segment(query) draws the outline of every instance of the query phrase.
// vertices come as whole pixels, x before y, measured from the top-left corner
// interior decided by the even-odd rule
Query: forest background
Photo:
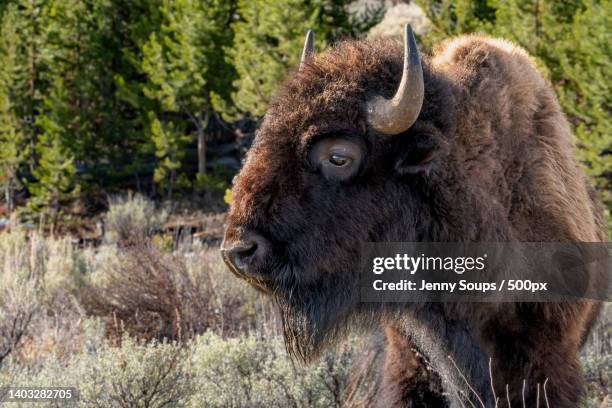
[[[270,99],[286,71],[296,65],[306,29],[316,31],[318,51],[342,39],[399,33],[399,21],[385,32],[378,27],[397,1],[352,0],[1,0],[0,5],[0,190],[0,218],[15,216],[21,221],[53,227],[74,225],[107,209],[108,196],[134,190],[157,201],[187,201],[201,210],[224,211],[231,197],[225,194]],[[610,1],[489,0],[469,1],[416,1],[425,21],[414,21],[424,53],[444,37],[469,32],[482,32],[512,40],[534,56],[543,73],[550,79],[575,132],[579,159],[604,201],[608,217],[612,206],[612,137],[610,77],[612,9]]]

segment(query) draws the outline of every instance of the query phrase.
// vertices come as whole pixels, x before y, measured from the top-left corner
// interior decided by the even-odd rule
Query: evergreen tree
[[[60,205],[65,200],[73,197],[78,193],[79,189],[75,182],[76,169],[74,165],[74,158],[71,154],[70,147],[67,142],[71,139],[66,135],[71,129],[62,125],[68,121],[72,114],[66,103],[66,97],[64,90],[63,81],[59,80],[55,85],[50,95],[45,99],[44,104],[46,111],[38,116],[36,122],[41,131],[36,147],[36,152],[38,156],[38,164],[32,172],[36,180],[27,185],[32,197],[29,202],[29,207],[38,212],[47,213],[50,217],[51,226],[56,226],[60,213]]]
[[[42,101],[41,96],[47,86],[42,78],[47,65],[45,59],[45,43],[46,35],[45,28],[47,13],[45,0],[16,0],[4,4],[2,11],[0,45],[0,157],[2,164],[0,168],[0,181],[3,185],[5,202],[9,212],[14,208],[14,190],[22,184],[20,178],[36,167],[36,153],[34,148],[38,139],[39,131],[35,123],[38,104]]]
[[[16,12],[15,8],[11,8],[2,15],[0,30],[0,159],[0,183],[5,191],[6,212],[10,215],[14,206],[14,200],[13,193],[19,182],[18,175],[19,168],[27,157],[28,150],[26,145],[26,141],[17,116],[11,93],[12,86],[16,81],[16,71],[19,56],[17,47],[18,41],[18,34],[14,23]]]
[[[554,48],[559,61],[558,72],[555,77],[555,83],[563,109],[569,116],[575,127],[575,132],[579,142],[579,157],[584,162],[587,173],[593,177],[605,203],[609,222],[609,227],[612,232],[612,165],[612,93],[610,87],[610,80],[612,49],[612,37],[609,30],[612,25],[612,2],[608,0],[599,2],[588,0],[584,10],[579,10],[563,41],[558,42]]]
[[[155,155],[155,147],[150,136],[150,125],[148,112],[157,110],[156,103],[142,94],[143,83],[147,80],[142,68],[143,48],[153,33],[159,32],[161,24],[160,7],[162,0],[112,0],[116,18],[113,20],[111,34],[107,40],[117,45],[113,55],[113,87],[118,107],[117,116],[123,121],[123,127],[112,132],[118,137],[114,143],[116,149],[115,154],[110,161],[113,171],[110,175],[113,185],[131,175],[136,183],[138,189],[142,189],[140,176],[152,173],[154,166],[151,160]]]
[[[288,67],[295,66],[299,60],[305,34],[308,29],[314,30],[317,36],[316,47],[321,49],[327,44],[345,37],[356,37],[365,32],[382,18],[382,8],[371,9],[360,15],[352,14],[347,7],[350,1],[344,0],[323,1],[289,0],[238,0],[239,20],[231,25],[235,35],[234,46],[230,52],[230,57],[239,77],[234,84],[237,90],[233,96],[234,103],[241,112],[248,112],[256,116],[262,116]]]
[[[19,168],[26,157],[28,150],[25,144],[25,139],[19,128],[9,97],[4,91],[4,88],[0,82],[0,183],[4,186],[5,194],[6,211],[8,215],[14,210],[14,190],[19,184],[18,174]]]
[[[37,142],[38,130],[35,124],[37,109],[42,100],[47,85],[43,80],[44,73],[48,66],[45,57],[45,49],[46,35],[45,29],[48,13],[45,0],[14,0],[7,5],[3,15],[2,26],[13,33],[3,41],[10,49],[12,43],[12,50],[2,55],[8,61],[0,61],[1,65],[11,72],[10,81],[3,84],[3,94],[8,95],[8,102],[12,107],[14,117],[28,155],[27,164],[31,170],[36,164],[35,152],[34,148]]]
[[[104,130],[108,127],[108,123],[116,119],[112,113],[113,98],[107,90],[112,79],[104,43],[101,35],[108,24],[104,13],[107,2],[100,0],[49,0],[41,4],[40,24],[43,34],[39,46],[43,69],[38,71],[39,85],[35,92],[38,96],[33,107],[34,111],[33,122],[37,136],[32,143],[34,164],[30,172],[35,180],[28,182],[28,191],[32,197],[29,207],[37,211],[50,212],[54,224],[59,213],[59,205],[65,198],[72,197],[81,185],[86,185],[87,177],[77,181],[76,165],[77,159],[83,175],[90,175],[91,171],[105,156],[106,146],[112,144]],[[89,181],[97,181],[92,176]]]
[[[106,0],[50,0],[48,5],[50,13],[46,27],[47,36],[46,45],[49,68],[43,75],[52,88],[61,80],[64,106],[47,106],[46,109],[59,109],[70,113],[58,116],[66,118],[66,122],[59,124],[64,129],[65,143],[81,166],[90,170],[108,156],[108,146],[113,144],[113,123],[118,121],[114,106],[112,67],[112,61],[118,50],[109,48],[106,41],[112,33],[109,32],[110,21],[106,14],[113,12]],[[89,181],[95,182],[91,177]]]
[[[349,10],[350,0],[9,0],[0,2],[0,185],[7,209],[13,210],[16,188],[31,195],[31,208],[58,216],[61,204],[79,191],[100,188],[121,188],[127,182],[140,188],[140,176],[149,177],[169,195],[189,183],[191,167],[184,164],[193,158],[187,147],[193,143],[198,145],[198,184],[207,184],[206,144],[211,121],[221,113],[227,118],[262,115],[288,67],[296,67],[307,28],[315,30],[317,50],[345,37],[359,37],[382,17],[382,8],[374,7],[358,16]],[[527,49],[556,88],[562,106],[575,129],[581,161],[603,195],[608,210],[612,209],[612,145],[610,123],[610,97],[608,75],[611,55],[609,30],[612,8],[609,0],[571,0],[560,2],[549,0],[437,0],[421,2],[433,24],[433,31],[420,41],[427,46],[447,36],[478,31],[510,39]]]
[[[139,101],[140,106],[149,106],[148,114],[143,121],[150,131],[158,161],[155,177],[156,183],[176,182],[176,172],[180,170],[186,144],[195,132],[198,149],[198,177],[204,176],[206,169],[206,127],[217,106],[227,106],[234,74],[233,68],[226,62],[223,50],[231,41],[231,31],[227,30],[232,11],[232,2],[217,0],[165,0],[160,2],[156,11],[160,29],[150,33],[148,40],[142,44],[137,68],[147,76],[140,88],[147,101]]]
[[[295,65],[298,61],[306,30],[314,26],[315,18],[304,5],[303,0],[261,0],[257,1],[242,0],[237,3],[240,20],[231,25],[235,35],[235,44],[230,53],[234,65],[240,78],[234,84],[237,90],[233,98],[236,105],[242,112],[249,112],[257,117],[263,115],[278,84],[288,67]],[[322,45],[317,41],[317,47]]]
[[[166,189],[168,197],[171,197],[175,186],[181,187],[185,187],[188,183],[184,175],[177,173],[185,156],[185,145],[189,140],[189,136],[185,135],[184,129],[176,126],[171,122],[161,122],[154,112],[149,112],[150,129],[151,139],[154,143],[156,156],[159,162],[154,172],[154,181]]]

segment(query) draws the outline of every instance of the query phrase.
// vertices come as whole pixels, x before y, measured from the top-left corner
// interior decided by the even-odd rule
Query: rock
[[[429,32],[431,25],[424,12],[416,3],[412,2],[410,4],[400,3],[388,8],[382,21],[371,29],[368,34],[368,38],[391,37],[401,35],[403,27],[406,23],[410,23],[412,28],[417,35],[425,35]]]

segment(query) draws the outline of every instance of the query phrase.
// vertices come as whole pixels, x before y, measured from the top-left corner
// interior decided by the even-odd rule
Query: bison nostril
[[[238,268],[239,270],[244,271],[248,265],[249,261],[257,251],[257,243],[253,241],[244,244],[236,246],[232,248],[228,251],[228,255],[232,264]]]
[[[230,267],[243,274],[256,274],[260,273],[261,266],[265,259],[269,246],[268,241],[260,235],[251,233],[247,235],[244,239],[238,242],[224,242],[222,249],[223,257]]]
[[[238,254],[242,257],[246,258],[251,256],[256,253],[257,247],[257,243],[253,242],[250,242],[247,246],[238,249]]]

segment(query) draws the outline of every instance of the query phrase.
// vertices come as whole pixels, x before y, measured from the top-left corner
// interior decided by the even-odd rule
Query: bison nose
[[[223,242],[221,250],[223,258],[230,268],[233,268],[235,272],[238,272],[244,275],[256,275],[262,273],[262,266],[270,249],[270,244],[268,240],[260,235],[252,232],[247,234],[240,240],[229,240],[227,239]]]

